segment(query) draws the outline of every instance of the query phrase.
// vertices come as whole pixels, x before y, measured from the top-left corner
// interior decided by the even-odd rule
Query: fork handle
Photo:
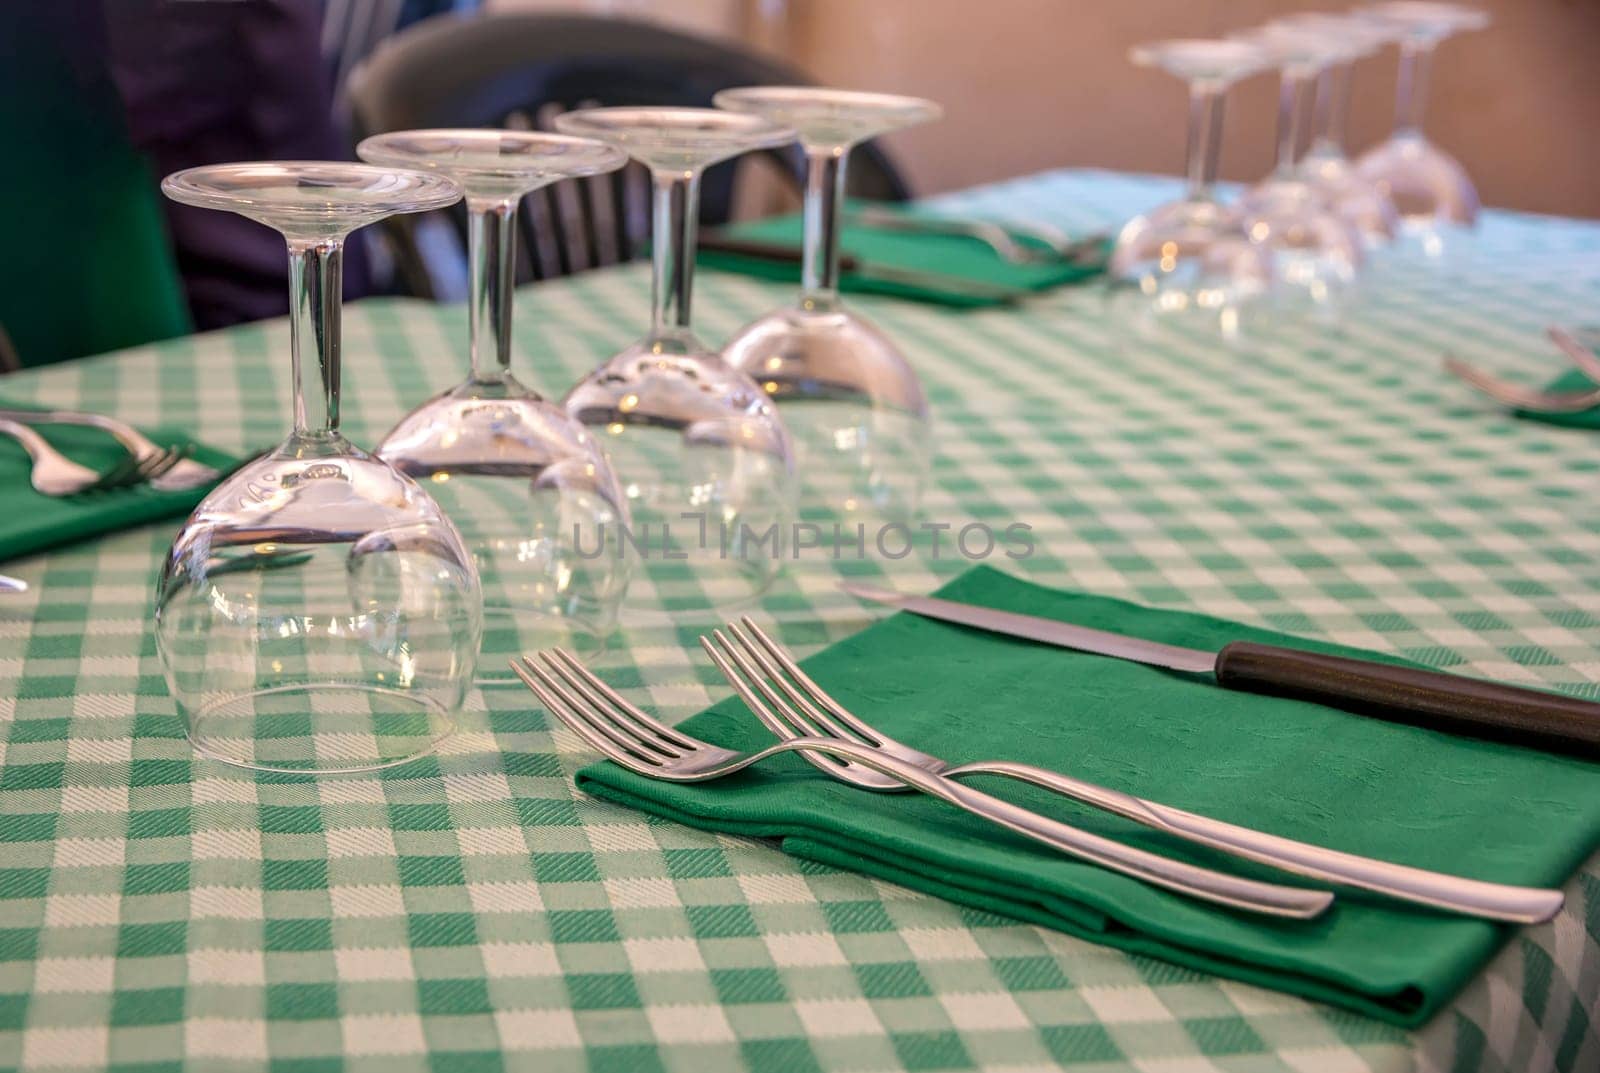
[[[1562,909],[1564,897],[1561,891],[1499,884],[1454,876],[1334,850],[1232,824],[1139,798],[1130,798],[1136,808],[1123,807],[1118,800],[1125,795],[1033,765],[996,761],[967,764],[945,771],[947,779],[982,774],[1009,777],[1050,790],[1068,798],[1094,804],[1176,837],[1310,878],[1380,893],[1396,899],[1484,919],[1527,924],[1546,922]]]
[[[1188,896],[1237,909],[1296,919],[1309,919],[1321,914],[1334,900],[1329,892],[1261,882],[1177,861],[1104,838],[989,795],[885,754],[871,746],[829,738],[805,738],[788,740],[745,757],[739,768],[780,752],[818,752],[855,761],[972,814],[1079,859]]]
[[[80,411],[62,410],[36,410],[0,408],[0,420],[7,420],[26,425],[39,424],[63,424],[97,428],[106,432],[133,456],[142,457],[162,449],[129,424],[103,415]]]
[[[0,431],[16,440],[35,465],[52,460],[59,454],[43,437],[27,424],[6,417],[0,413]]]

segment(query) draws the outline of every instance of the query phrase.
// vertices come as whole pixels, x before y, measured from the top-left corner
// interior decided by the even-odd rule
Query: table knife
[[[1014,303],[1036,295],[1032,290],[954,275],[864,261],[848,253],[840,253],[839,271],[853,276],[943,293],[983,302]],[[703,250],[798,266],[802,261],[802,249],[791,244],[707,234],[699,240],[698,247]]]
[[[846,580],[840,586],[853,596],[939,620],[1067,648],[1195,674],[1210,674],[1224,688],[1309,700],[1361,714],[1447,732],[1482,737],[1600,760],[1600,703],[1435,671],[1245,641],[1233,641],[1213,653],[1053,620],[935,598],[907,594]]]

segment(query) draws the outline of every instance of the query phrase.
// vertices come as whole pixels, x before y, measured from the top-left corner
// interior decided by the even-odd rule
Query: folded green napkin
[[[163,519],[186,516],[210,490],[210,485],[182,492],[158,492],[146,485],[63,498],[45,496],[35,491],[29,482],[30,463],[19,443],[0,433],[0,562],[107,533]],[[41,425],[35,427],[53,446],[75,461],[103,473],[123,460],[127,455],[109,434],[98,429],[64,425]],[[237,464],[234,456],[196,443],[189,456],[225,472]],[[189,434],[169,429],[144,429],[145,434],[160,445],[193,444]],[[15,404],[0,401],[0,406],[18,408]]]
[[[1522,410],[1515,411],[1518,417],[1563,427],[1586,429],[1600,429],[1600,406],[1573,413],[1545,413]],[[1580,370],[1574,368],[1565,372],[1547,385],[1544,390],[1557,393],[1567,393],[1593,390],[1597,384]]]
[[[962,236],[910,234],[847,225],[841,236],[841,250],[870,263],[1023,289],[1040,291],[1097,277],[1104,270],[1097,265],[1084,266],[1057,261],[1023,264],[1008,263],[980,240]],[[843,272],[839,283],[842,291],[888,295],[909,300],[964,307],[998,304],[994,298],[960,293],[952,289],[918,287]],[[768,279],[799,283],[801,271],[799,263],[783,263],[719,250],[699,249],[696,264]],[[792,214],[729,227],[728,233],[736,237],[800,247],[802,232],[801,216]]]
[[[1345,850],[1487,880],[1546,886],[1560,885],[1600,843],[1600,765],[1388,723],[1309,703],[1230,692],[1202,678],[1007,638],[899,612],[803,662],[807,672],[857,715],[906,742],[948,759],[1022,759],[1206,815]],[[1316,922],[1276,920],[1210,906],[1062,856],[922,795],[873,794],[832,780],[797,757],[783,755],[727,779],[699,785],[658,783],[602,761],[578,772],[578,786],[592,794],[707,830],[777,838],[793,854],[1138,953],[1343,1006],[1401,1025],[1420,1025],[1486,963],[1512,929],[1411,908],[1352,891]],[[980,565],[941,589],[941,596],[1203,648],[1243,639],[1349,652],[1202,616],[1041,588]],[[982,788],[1128,843],[1208,865],[1291,883],[1308,882],[1181,844],[1154,832],[1003,780],[985,780]],[[684,722],[683,730],[729,748],[752,751],[773,739],[733,697]]]

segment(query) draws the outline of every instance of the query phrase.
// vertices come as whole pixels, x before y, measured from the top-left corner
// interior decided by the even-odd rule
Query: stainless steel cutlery
[[[1491,737],[1530,747],[1600,758],[1600,703],[1420,668],[1236,640],[1215,651],[1187,648],[1075,624],[935,598],[907,594],[846,580],[840,587],[851,595],[931,618],[1014,637],[1193,674],[1211,675],[1223,688],[1310,700],[1367,716],[1454,733]]]
[[[1306,918],[1319,914],[1332,900],[1327,892],[1258,883],[1134,849],[962,785],[958,780],[977,775],[1009,777],[1126,818],[1175,838],[1306,877],[1464,916],[1519,924],[1549,921],[1563,906],[1563,892],[1474,880],[1334,850],[1203,816],[1028,764],[1003,760],[953,764],[896,740],[858,718],[813,681],[779,645],[749,618],[700,638],[703,649],[751,711],[781,742],[750,754],[721,748],[668,726],[624,699],[563,649],[512,660],[513,670],[551,713],[602,754],[638,775],[675,782],[700,782],[725,777],[780,753],[795,752],[832,778],[873,792],[919,791],[1075,857],[1202,900],[1269,915]]]
[[[700,640],[724,676],[761,722],[782,740],[831,739],[865,746],[951,780],[982,774],[1014,778],[1122,816],[1175,837],[1321,881],[1372,891],[1400,900],[1469,916],[1519,923],[1535,923],[1550,919],[1564,904],[1561,891],[1489,883],[1396,864],[1321,847],[1205,817],[1024,763],[985,761],[955,765],[899,742],[856,717],[813,681],[778,644],[746,616],[742,628],[732,625]],[[867,789],[892,792],[904,789],[902,784],[852,760],[806,753],[805,758],[829,775]]]
[[[1544,414],[1566,414],[1582,412],[1600,406],[1600,359],[1572,333],[1553,325],[1547,329],[1548,336],[1560,351],[1597,386],[1591,389],[1566,392],[1551,392],[1522,385],[1499,377],[1447,353],[1442,362],[1445,369],[1489,397],[1503,404],[1517,409]]]
[[[60,453],[29,425],[10,419],[0,418],[0,432],[15,439],[28,455],[31,463],[30,483],[41,494],[54,497],[65,497],[89,492],[124,488],[147,483],[164,475],[183,459],[181,451],[159,449],[142,456],[127,455],[110,469],[101,473],[75,462]]]
[[[628,770],[650,778],[676,782],[702,782],[731,775],[777,754],[820,752],[871,768],[905,785],[1069,855],[1171,890],[1221,905],[1279,917],[1309,919],[1322,913],[1333,901],[1328,892],[1263,883],[1172,860],[1106,839],[984,794],[868,746],[827,738],[798,738],[749,754],[723,749],[665,725],[622,698],[565,651],[559,650],[513,660],[511,667],[548,710],[594,748]]]
[[[1075,239],[1048,225],[1018,223],[910,213],[872,205],[854,205],[846,208],[842,215],[845,223],[875,230],[917,234],[963,236],[982,242],[1004,260],[1017,264],[1047,263],[1061,261],[1088,266],[1103,259],[1105,246],[1111,236],[1102,232]]]
[[[128,423],[104,415],[72,410],[37,410],[0,408],[0,421],[30,426],[44,424],[65,424],[101,429],[114,438],[135,462],[144,466],[145,481],[158,491],[178,491],[201,487],[216,480],[220,475],[216,469],[188,457],[186,450],[161,447]]]

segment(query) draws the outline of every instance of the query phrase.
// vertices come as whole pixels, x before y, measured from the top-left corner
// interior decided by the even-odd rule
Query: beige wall
[[[1171,172],[1182,170],[1185,110],[1182,86],[1161,72],[1135,68],[1125,60],[1129,45],[1157,37],[1210,35],[1240,29],[1279,13],[1346,6],[1295,0],[564,0],[493,0],[491,8],[577,8],[664,19],[704,32],[720,32],[773,47],[829,85],[926,95],[946,105],[942,123],[894,136],[889,143],[921,192],[938,191],[1051,167],[1078,165]],[[1431,137],[1463,160],[1487,204],[1588,216],[1600,215],[1600,0],[1482,0],[1494,21],[1489,29],[1445,42],[1434,65],[1427,128]],[[1258,178],[1269,166],[1276,91],[1271,76],[1259,76],[1238,87],[1229,102],[1222,171],[1232,178]],[[1391,115],[1396,65],[1393,49],[1363,63],[1358,72],[1350,142],[1359,148],[1386,135]]]

